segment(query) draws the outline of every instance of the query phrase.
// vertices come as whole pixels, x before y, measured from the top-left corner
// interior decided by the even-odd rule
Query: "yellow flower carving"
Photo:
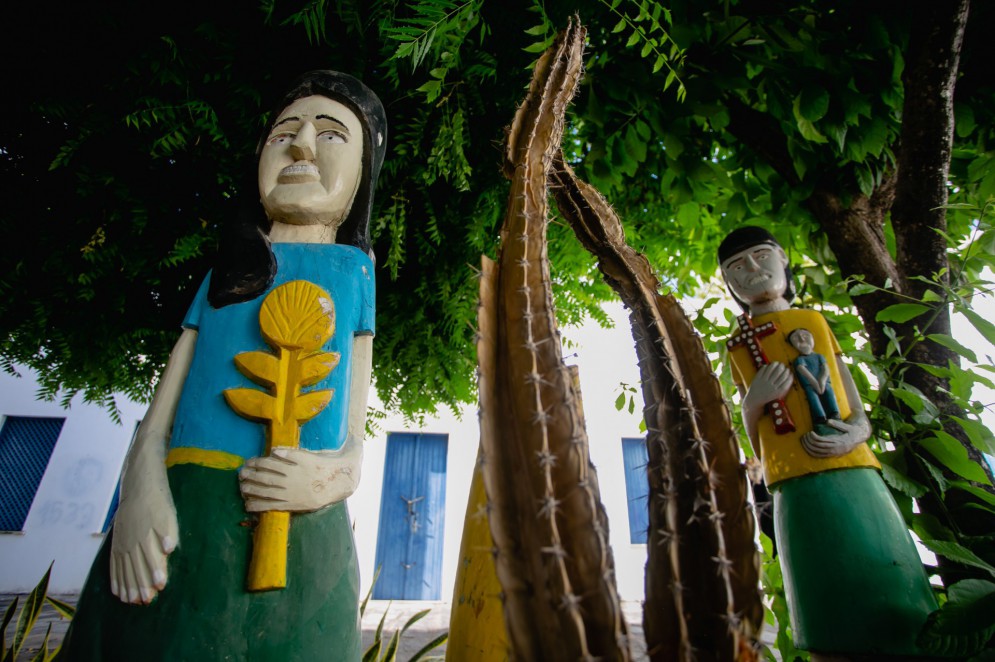
[[[271,292],[264,301],[259,315],[261,332],[271,346],[292,349],[314,350],[319,348],[333,335],[335,326],[335,312],[331,297],[321,288],[307,281],[298,280],[285,283]]]

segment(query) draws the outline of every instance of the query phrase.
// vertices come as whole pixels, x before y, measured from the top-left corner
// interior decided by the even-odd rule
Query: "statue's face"
[[[749,305],[772,301],[782,297],[787,286],[785,271],[788,261],[782,248],[768,244],[759,244],[738,252],[725,260],[721,265],[722,274],[732,292],[740,299]]]
[[[347,216],[359,184],[362,171],[363,137],[362,126],[355,113],[343,104],[323,96],[315,95],[299,99],[284,109],[276,120],[260,155],[258,173],[258,181],[261,200],[268,216],[276,222],[300,225],[320,224],[337,228]]]

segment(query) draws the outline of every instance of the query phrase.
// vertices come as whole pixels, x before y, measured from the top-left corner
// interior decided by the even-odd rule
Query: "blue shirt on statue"
[[[183,322],[183,327],[198,330],[196,348],[174,421],[170,449],[195,448],[226,453],[245,458],[263,455],[265,447],[265,426],[241,417],[225,401],[223,391],[232,387],[262,389],[238,371],[233,360],[236,354],[255,350],[273,352],[260,333],[259,312],[266,294],[288,281],[303,280],[314,283],[330,294],[335,310],[335,329],[332,337],[321,349],[341,354],[339,362],[330,375],[307,390],[333,389],[331,401],[316,417],[301,427],[301,447],[310,450],[335,450],[343,444],[347,432],[353,341],[355,335],[374,334],[375,290],[372,261],[368,255],[356,247],[337,244],[273,244],[278,267],[274,282],[267,290],[252,300],[215,309],[207,301],[209,274],[202,284]]]

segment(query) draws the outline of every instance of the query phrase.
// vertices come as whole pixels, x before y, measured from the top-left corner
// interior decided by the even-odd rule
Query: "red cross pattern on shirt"
[[[767,322],[755,327],[747,314],[742,314],[736,318],[740,329],[740,334],[727,341],[727,349],[731,351],[745,347],[749,351],[753,365],[757,369],[770,363],[760,342],[761,338],[774,334],[778,327],[772,322]],[[796,426],[791,418],[786,405],[783,399],[778,399],[765,404],[766,412],[773,418],[776,434],[785,434],[796,430]]]

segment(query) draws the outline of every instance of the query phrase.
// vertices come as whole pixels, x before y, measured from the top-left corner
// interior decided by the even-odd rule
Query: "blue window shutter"
[[[626,491],[628,507],[630,542],[634,544],[647,542],[649,524],[648,511],[648,498],[649,490],[647,474],[648,455],[644,439],[640,438],[622,438],[622,445]]]
[[[441,434],[392,433],[388,437],[377,546],[376,561],[380,574],[372,596],[376,599],[436,600],[441,598],[441,574],[444,528],[445,491],[448,436]]]
[[[21,531],[65,420],[61,418],[38,418],[7,416],[0,431],[0,531]]]

